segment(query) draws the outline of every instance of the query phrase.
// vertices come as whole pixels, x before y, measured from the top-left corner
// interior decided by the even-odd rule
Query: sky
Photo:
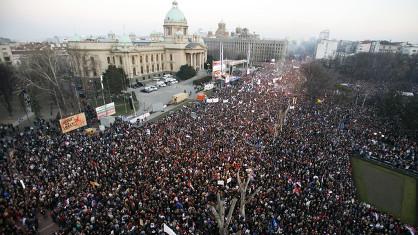
[[[200,28],[204,31],[216,31],[217,23],[223,20],[228,30],[233,31],[237,26],[246,27],[266,38],[298,40],[317,37],[321,30],[330,29],[330,38],[344,40],[363,40],[367,39],[418,42],[418,0],[251,0],[177,0],[180,9],[187,18],[190,33],[197,32]],[[132,33],[139,35],[149,35],[152,31],[162,32],[162,26],[165,15],[171,8],[172,0],[0,0],[0,37],[5,37],[20,41],[37,41],[56,36],[70,36],[77,34],[84,36],[93,35],[105,35],[111,31],[117,34]]]

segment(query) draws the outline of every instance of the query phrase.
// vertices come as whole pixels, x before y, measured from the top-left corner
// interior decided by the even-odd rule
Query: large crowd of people
[[[246,218],[240,216],[237,208],[234,212],[227,232],[234,234],[408,234],[409,228],[391,215],[380,212],[357,198],[350,166],[350,156],[356,149],[363,156],[377,158],[409,171],[418,171],[417,144],[411,140],[394,136],[376,121],[372,111],[351,105],[335,105],[330,98],[319,104],[307,100],[303,94],[294,94],[292,89],[302,76],[292,67],[285,66],[279,80],[275,66],[267,65],[253,76],[244,77],[237,83],[215,91],[210,97],[220,99],[217,103],[191,103],[157,121],[139,125],[117,120],[111,128],[90,137],[80,130],[67,134],[60,134],[59,128],[48,122],[40,120],[33,127],[19,130],[7,125],[0,129],[2,161],[1,165],[0,234],[36,234],[38,228],[36,214],[47,211],[60,228],[59,234],[163,234],[163,224],[167,225],[178,234],[218,234],[217,221],[208,206],[216,204],[217,193],[230,205],[231,199],[240,197],[236,176],[238,172],[243,178],[250,177],[249,194],[261,186],[260,192],[246,205]],[[277,128],[280,110],[288,108],[291,103],[282,128]]]

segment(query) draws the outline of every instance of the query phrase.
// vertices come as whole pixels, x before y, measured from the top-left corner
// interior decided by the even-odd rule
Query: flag
[[[104,89],[103,82],[103,75],[101,75],[100,78],[101,85],[102,91]]]
[[[176,233],[169,227],[165,224],[164,223],[163,228],[164,232],[168,234],[169,235],[176,235]]]
[[[416,233],[416,232],[415,228],[411,226],[405,225],[405,227],[409,232],[411,235],[415,235]]]
[[[23,189],[25,189],[25,185],[23,181],[24,180],[20,180],[21,186],[22,184]]]
[[[270,234],[275,233],[279,228],[279,224],[276,218],[273,217],[270,222],[268,228],[269,235]]]

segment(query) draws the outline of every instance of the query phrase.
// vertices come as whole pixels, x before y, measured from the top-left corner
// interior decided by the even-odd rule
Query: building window
[[[108,64],[111,64],[111,60],[110,57],[107,57],[107,60]]]
[[[152,65],[152,72],[154,72],[154,65]]]
[[[165,60],[164,59],[164,55],[162,53],[161,55],[161,61]]]
[[[146,69],[147,75],[149,72],[149,66],[147,64]]]
[[[136,76],[137,75],[136,72],[136,68],[134,66],[133,71],[133,75]]]
[[[173,71],[173,64],[170,64],[171,71]]]
[[[120,56],[119,59],[120,65],[124,64],[123,63],[122,56]]]
[[[142,63],[142,56],[140,56],[140,63]]]
[[[173,56],[174,55],[170,54],[170,61],[173,61]]]
[[[112,60],[113,58],[113,64],[115,64],[115,57],[113,56]]]
[[[94,57],[90,57],[90,60],[93,65],[94,63]]]
[[[145,60],[146,63],[148,63],[148,55],[146,55]]]
[[[157,71],[159,71],[159,64],[157,64]]]
[[[141,74],[145,73],[143,71],[143,66],[141,66]]]
[[[162,67],[161,65],[162,70],[164,70],[164,63],[162,63]]]
[[[135,58],[136,57],[132,56],[132,64],[135,64]]]
[[[93,71],[93,76],[96,77],[97,76],[97,72],[95,68]]]
[[[151,62],[153,62],[153,55],[151,55]]]

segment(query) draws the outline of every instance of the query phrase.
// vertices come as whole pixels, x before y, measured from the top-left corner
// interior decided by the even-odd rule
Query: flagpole
[[[104,90],[103,79],[103,75],[101,75],[100,78],[102,91],[103,103],[103,105],[105,105],[105,101]]]

